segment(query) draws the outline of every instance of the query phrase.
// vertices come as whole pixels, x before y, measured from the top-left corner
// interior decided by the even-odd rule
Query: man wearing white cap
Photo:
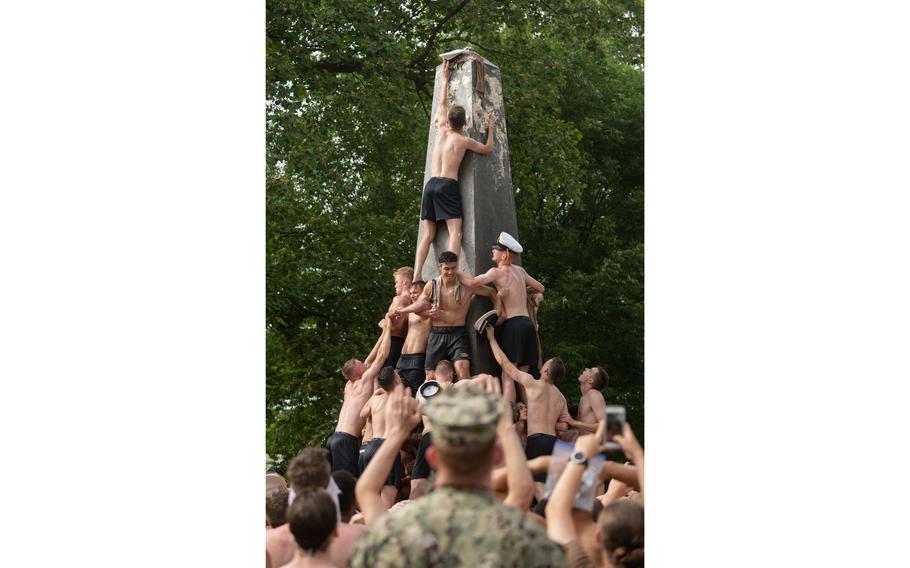
[[[530,367],[538,363],[538,353],[536,328],[530,317],[528,310],[528,292],[543,293],[544,286],[526,273],[524,269],[512,263],[524,249],[516,239],[506,232],[501,232],[498,239],[492,246],[492,259],[497,265],[485,273],[473,278],[459,271],[458,277],[462,284],[469,287],[474,287],[493,283],[497,289],[503,305],[503,313],[497,322],[498,329],[496,334],[497,340],[510,361],[522,371],[527,372]]]

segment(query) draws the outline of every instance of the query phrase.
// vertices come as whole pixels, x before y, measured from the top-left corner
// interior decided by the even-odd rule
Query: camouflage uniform
[[[446,486],[418,499],[409,506],[383,516],[356,541],[350,557],[350,567],[355,568],[380,568],[389,566],[476,567],[544,567],[565,565],[563,548],[548,539],[544,530],[526,515],[495,500],[488,490],[474,487],[458,487]],[[428,403],[426,411],[433,428],[434,442],[451,446],[489,443],[495,436],[499,414],[498,399],[475,388],[461,389],[448,389]]]

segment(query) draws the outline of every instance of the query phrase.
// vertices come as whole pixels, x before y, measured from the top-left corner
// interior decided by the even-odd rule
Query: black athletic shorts
[[[426,452],[432,443],[432,432],[426,432],[420,439],[414,465],[411,474],[411,479],[426,479],[430,476],[431,469],[426,457]]]
[[[527,316],[516,316],[506,320],[502,326],[496,328],[495,335],[502,350],[510,361],[517,365],[526,365],[535,366],[538,362],[538,353],[535,327],[532,321]]]
[[[389,354],[382,367],[389,366],[395,368],[398,362],[405,341],[405,337],[395,336],[390,336],[390,349]]]
[[[396,371],[400,377],[404,386],[410,388],[411,396],[416,396],[417,389],[422,385],[425,380],[425,353],[417,354],[402,354],[399,359],[396,367]]]
[[[540,433],[528,435],[525,450],[526,456],[528,460],[545,455],[551,455],[555,444],[557,440],[555,436]],[[534,476],[534,481],[546,482],[547,471]]]
[[[374,438],[368,442],[360,449],[359,464],[360,473],[362,474],[385,440],[382,438]],[[403,473],[403,465],[400,458],[400,453],[396,453],[396,457],[385,484],[387,486],[391,485],[399,487]]]
[[[423,192],[421,203],[421,220],[428,219],[436,221],[462,217],[462,208],[460,192],[457,181],[451,178],[433,177],[426,182]]]
[[[466,330],[462,325],[452,327],[432,327],[428,340],[425,357],[425,363],[426,369],[435,369],[436,364],[441,360],[446,359],[453,362],[460,360],[470,360],[470,346]]]
[[[358,464],[359,456],[360,442],[358,438],[348,433],[336,431],[327,440],[326,446],[329,451],[329,458],[333,473],[342,470],[347,471],[356,477],[359,475]]]

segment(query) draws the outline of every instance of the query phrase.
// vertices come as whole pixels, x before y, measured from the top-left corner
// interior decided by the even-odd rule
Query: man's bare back
[[[492,276],[492,280],[502,300],[504,312],[504,319],[520,316],[529,317],[527,306],[527,274],[521,267],[513,265],[505,265],[491,269],[486,273]]]
[[[363,407],[373,394],[372,384],[372,380],[365,380],[361,378],[357,380],[349,382],[345,385],[344,394],[344,400],[336,427],[336,431],[347,433],[359,438],[364,426],[365,419],[361,418],[361,411]]]
[[[468,149],[467,138],[447,125],[437,129],[432,160],[432,177],[444,177],[458,181],[458,171],[466,150]]]
[[[369,416],[372,421],[372,438],[385,438],[386,423],[385,410],[385,405],[388,398],[385,390],[379,389],[372,397],[364,408],[362,413],[365,420]]]

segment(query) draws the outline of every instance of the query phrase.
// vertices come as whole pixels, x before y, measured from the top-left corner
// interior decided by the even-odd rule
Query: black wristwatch
[[[588,459],[585,453],[581,451],[577,451],[572,454],[570,458],[570,462],[573,463],[579,464],[586,467],[588,464]]]

